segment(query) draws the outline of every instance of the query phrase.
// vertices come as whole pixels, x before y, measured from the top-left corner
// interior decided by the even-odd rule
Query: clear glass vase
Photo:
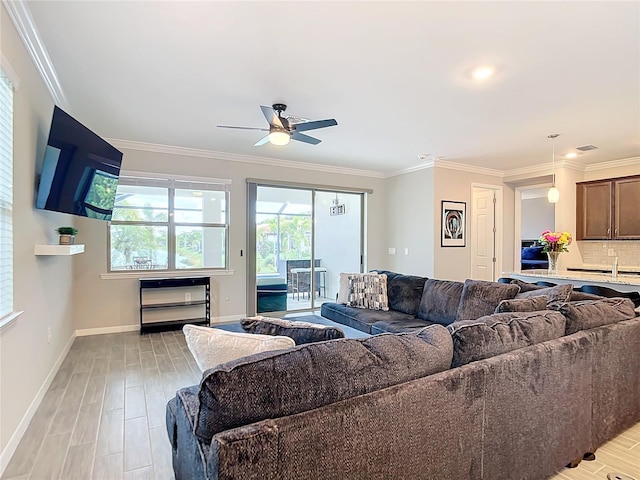
[[[558,273],[558,263],[559,257],[561,252],[547,252],[548,262],[548,274],[554,274],[554,275]]]

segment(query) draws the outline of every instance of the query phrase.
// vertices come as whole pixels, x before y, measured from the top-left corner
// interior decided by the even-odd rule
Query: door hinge
[[[493,233],[497,233],[497,228],[495,227],[493,227]]]
[[[495,205],[497,202],[497,200],[494,193],[493,202]]]
[[[493,264],[494,263],[497,261],[496,257],[493,257],[492,260]]]

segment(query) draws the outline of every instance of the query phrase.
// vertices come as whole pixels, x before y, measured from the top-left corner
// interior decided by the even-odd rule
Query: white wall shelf
[[[85,249],[85,246],[81,244],[73,245],[35,245],[34,254],[37,255],[73,255],[83,253]]]

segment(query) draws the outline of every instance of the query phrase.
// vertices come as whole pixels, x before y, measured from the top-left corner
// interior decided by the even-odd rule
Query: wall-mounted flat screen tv
[[[107,221],[111,220],[123,154],[57,106],[54,110],[40,178],[35,208],[60,212]]]

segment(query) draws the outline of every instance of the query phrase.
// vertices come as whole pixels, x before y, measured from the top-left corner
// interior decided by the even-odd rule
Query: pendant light
[[[547,196],[549,203],[557,203],[559,199],[560,193],[555,184],[555,142],[553,143],[552,166],[553,173],[552,180],[552,185],[548,192]],[[560,134],[552,134],[547,136],[554,141]]]

